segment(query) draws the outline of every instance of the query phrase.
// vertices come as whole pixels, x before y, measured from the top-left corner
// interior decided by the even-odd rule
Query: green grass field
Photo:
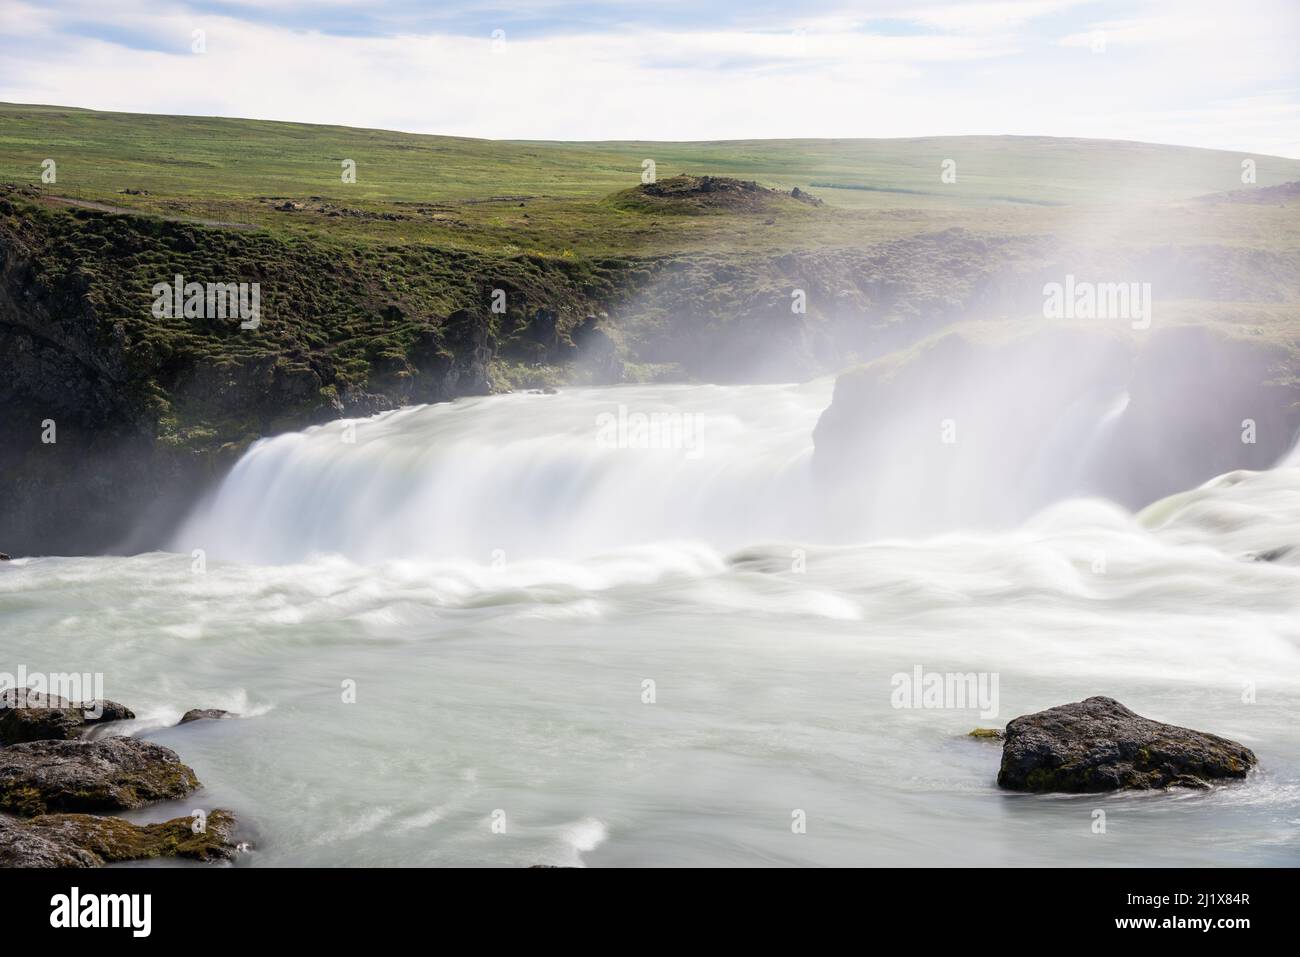
[[[609,142],[589,143],[505,142],[265,121],[111,113],[56,107],[0,104],[0,182],[39,185],[43,159],[57,162],[57,183],[41,187],[48,192],[162,215],[255,225],[283,233],[320,234],[379,243],[423,243],[509,255],[661,255],[689,250],[738,251],[856,246],[954,226],[1001,234],[1055,233],[1074,226],[1122,235],[1151,226],[1151,216],[1131,224],[1134,206],[1158,206],[1176,221],[1172,204],[1241,187],[1241,154],[1124,142],[1019,137],[980,137],[860,140],[774,140],[689,143]],[[637,215],[608,198],[639,184],[645,159],[654,159],[659,179],[682,173],[731,176],[786,190],[798,186],[825,201],[821,209],[792,204],[756,218],[724,214],[674,218]],[[1240,209],[1229,203],[1221,209],[1197,212],[1202,232],[1228,242],[1239,233]],[[1255,156],[1258,187],[1300,180],[1300,160]],[[342,182],[343,160],[356,162],[356,183]],[[956,182],[941,182],[944,160],[955,162]],[[1187,232],[1173,223],[1156,227],[1175,241]],[[307,208],[285,212],[274,208],[287,199]],[[344,210],[331,217],[324,206]]]

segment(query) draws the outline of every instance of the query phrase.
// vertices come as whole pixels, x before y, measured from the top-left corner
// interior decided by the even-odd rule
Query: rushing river
[[[19,559],[0,567],[1,670],[103,672],[106,695],[136,708],[132,730],[177,750],[206,786],[187,801],[130,815],[146,821],[222,806],[238,812],[256,844],[245,865],[1298,864],[1300,848],[1300,550],[1253,557],[1300,542],[1300,467],[1229,476],[1133,515],[1099,500],[1063,499],[1014,530],[908,539],[875,539],[851,516],[827,515],[809,472],[812,428],[831,397],[828,381],[803,386],[637,387],[474,399],[324,426],[258,443],[176,534],[172,550],[129,557]],[[1003,793],[994,786],[1001,749],[965,732],[1092,694],[1109,694],[1146,716],[1226,735],[1255,749],[1261,768],[1245,782],[1211,791],[1051,798]],[[996,680],[996,716],[969,707],[897,708],[893,677],[920,669]],[[191,707],[225,707],[243,719],[168,727]]]

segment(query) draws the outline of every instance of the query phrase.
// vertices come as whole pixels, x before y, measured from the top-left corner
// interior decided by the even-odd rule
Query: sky
[[[503,139],[710,140],[785,137],[884,137],[978,134],[1017,134],[1128,139],[1300,157],[1300,0],[1101,0],[982,0],[902,3],[897,0],[669,0],[460,2],[305,0],[0,0],[0,100],[136,112],[250,117]]]

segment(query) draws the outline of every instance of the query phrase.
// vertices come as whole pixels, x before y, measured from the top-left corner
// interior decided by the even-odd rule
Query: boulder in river
[[[0,748],[0,810],[27,817],[54,812],[112,811],[137,808],[156,801],[180,798],[200,786],[195,774],[170,748],[134,738],[113,737],[97,741],[35,741]]]
[[[1038,792],[1092,793],[1130,789],[1146,790],[1173,787],[1208,787],[1211,781],[1244,778],[1257,761],[1255,754],[1243,745],[1221,737],[1143,718],[1111,698],[1098,696],[1013,719],[1006,728],[998,786],[1012,790]]]
[[[230,812],[218,809],[207,815],[204,828],[196,833],[193,818],[183,817],[155,824],[137,825],[122,819],[81,814],[42,815],[25,821],[0,815],[0,867],[56,867],[85,868],[123,861],[160,858],[184,858],[205,861],[219,861],[232,859],[240,848],[234,841],[235,819]]]
[[[178,723],[182,725],[201,720],[215,720],[239,718],[238,714],[219,709],[191,709],[184,714]]]
[[[24,688],[11,688],[0,694],[0,746],[42,740],[67,740],[79,737],[88,726],[135,718],[134,711],[119,703],[105,699],[79,704],[75,704],[57,695],[50,695]]]

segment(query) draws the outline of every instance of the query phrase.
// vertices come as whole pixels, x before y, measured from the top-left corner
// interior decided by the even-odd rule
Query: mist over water
[[[1092,396],[1044,447],[1039,486],[1058,499],[1026,520],[991,530],[880,538],[870,528],[909,501],[906,458],[880,464],[898,497],[876,497],[864,514],[845,514],[811,477],[812,430],[831,397],[827,380],[800,386],[646,386],[474,399],[320,427],[258,443],[177,533],[171,551],[125,558],[21,559],[0,570],[0,623],[28,669],[104,671],[107,695],[137,709],[134,731],[177,749],[207,787],[190,801],[135,815],[158,820],[200,807],[231,807],[256,830],[249,865],[288,864],[1294,864],[1300,861],[1300,742],[1292,729],[1300,698],[1300,552],[1300,461],[1266,472],[1230,474],[1134,513],[1102,500],[1072,497],[1073,468],[1048,466],[1100,446],[1125,397]],[[994,787],[1000,748],[964,737],[968,730],[1094,694],[1111,695],[1144,715],[1228,736],[1256,749],[1262,768],[1245,783],[1203,792],[1066,798],[1007,795]],[[894,709],[890,677],[916,668],[998,675],[998,715],[988,720],[972,709]],[[631,415],[672,414],[678,448],[648,448]],[[245,719],[167,728],[192,706],[237,709]],[[1094,808],[1108,811],[1108,834],[1091,833]],[[342,681],[356,681],[357,704],[340,703]],[[795,809],[807,813],[807,834],[790,832]],[[507,834],[490,830],[496,810],[506,813]],[[207,569],[196,573],[192,550],[204,549]]]

